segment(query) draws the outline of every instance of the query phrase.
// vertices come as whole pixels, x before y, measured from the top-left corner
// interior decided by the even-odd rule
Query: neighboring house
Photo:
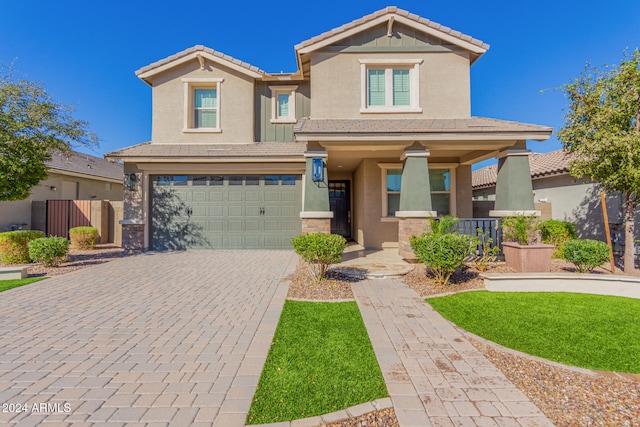
[[[529,156],[530,168],[534,197],[537,206],[547,205],[547,209],[542,208],[543,211],[549,211],[551,218],[575,223],[579,237],[606,241],[603,215],[600,196],[601,186],[587,178],[578,179],[569,175],[569,160],[562,149],[551,152],[542,154],[534,153]],[[497,171],[497,164],[474,171],[472,179],[474,207],[474,216],[481,217],[491,210],[495,199],[495,194]],[[621,250],[623,246],[624,233],[623,224],[624,220],[621,199],[618,194],[606,195],[606,201],[611,234],[617,250]]]
[[[54,154],[51,161],[47,162],[49,170],[48,177],[32,188],[30,196],[24,200],[0,202],[0,230],[5,231],[18,228],[32,229],[32,201],[61,200],[85,200],[92,199],[117,201],[123,198],[123,165],[78,152],[73,152],[70,156]]]
[[[138,70],[136,75],[152,88],[153,112],[152,141],[107,153],[110,160],[124,161],[126,177],[130,177],[132,190],[124,193],[123,245],[131,249],[199,248],[290,248],[290,238],[302,232],[318,231],[338,233],[368,248],[399,247],[401,255],[410,255],[408,237],[423,230],[430,216],[452,214],[465,218],[472,217],[471,165],[488,158],[499,157],[504,172],[499,179],[503,184],[494,216],[534,209],[526,156],[526,140],[547,140],[553,130],[549,127],[471,116],[470,67],[490,48],[486,43],[400,9],[391,6],[295,45],[298,70],[290,74],[272,74],[204,46],[195,46]]]

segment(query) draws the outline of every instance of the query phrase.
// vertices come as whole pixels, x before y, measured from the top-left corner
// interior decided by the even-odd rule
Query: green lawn
[[[0,292],[32,283],[45,279],[45,277],[38,277],[36,278],[31,278],[12,280],[6,280],[0,281]]]
[[[268,357],[247,420],[249,424],[271,423],[298,419],[332,412],[389,395],[358,308],[356,302],[324,303],[286,301]]]
[[[428,303],[446,318],[468,331],[509,348],[562,363],[586,368],[622,372],[640,373],[640,300],[627,298],[582,294],[560,293],[517,293],[471,292],[444,297],[427,299]]]

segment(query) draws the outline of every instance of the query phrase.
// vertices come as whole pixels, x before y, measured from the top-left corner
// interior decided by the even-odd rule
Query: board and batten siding
[[[310,87],[308,81],[285,81],[281,82],[256,82],[256,99],[255,103],[257,107],[255,111],[256,134],[255,137],[257,142],[294,142],[293,130],[294,124],[271,123],[271,90],[268,86],[273,86],[280,85],[284,86],[297,85],[296,95],[296,119],[299,120],[310,115]]]

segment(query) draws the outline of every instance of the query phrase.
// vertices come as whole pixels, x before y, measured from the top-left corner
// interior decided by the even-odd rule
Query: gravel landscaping
[[[27,271],[29,277],[55,276],[67,273],[94,265],[104,263],[133,254],[121,248],[112,244],[104,244],[102,245],[96,245],[94,249],[90,250],[84,250],[70,249],[66,260],[57,267],[45,267],[38,264],[31,264]]]

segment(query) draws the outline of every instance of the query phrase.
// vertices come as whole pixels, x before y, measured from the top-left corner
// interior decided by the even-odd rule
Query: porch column
[[[145,249],[145,241],[144,237],[146,224],[143,206],[145,202],[143,195],[144,191],[143,173],[134,165],[125,163],[124,170],[123,219],[119,221],[122,226],[122,248],[131,251],[141,251]]]
[[[405,259],[415,262],[416,258],[410,246],[410,236],[415,235],[420,235],[430,226],[429,219],[438,215],[432,209],[428,163],[429,150],[417,148],[410,148],[402,155],[403,165],[399,209],[395,214],[399,219],[398,238],[399,254]]]
[[[304,234],[320,232],[329,234],[331,231],[331,220],[334,214],[330,210],[329,197],[328,178],[326,162],[328,155],[326,151],[308,151],[304,153],[306,161],[306,168],[304,182],[304,201],[303,210],[300,214],[302,221],[302,233]],[[313,158],[322,160],[322,180],[318,181],[313,181]]]
[[[540,211],[535,210],[530,168],[529,163],[530,150],[524,149],[507,149],[498,156],[499,161],[498,166],[496,188],[496,198],[494,208],[489,214],[492,217],[501,217],[523,215],[532,216],[530,215],[540,216]]]

